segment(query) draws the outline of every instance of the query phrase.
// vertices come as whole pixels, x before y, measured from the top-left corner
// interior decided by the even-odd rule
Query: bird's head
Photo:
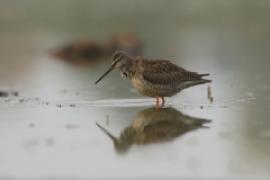
[[[117,51],[113,54],[112,58],[112,62],[110,68],[94,83],[96,84],[100,81],[108,74],[114,69],[119,69],[122,73],[125,77],[126,76],[128,75],[128,71],[127,71],[130,66],[131,66],[132,62],[132,57],[129,56],[126,52],[122,51]]]
[[[121,68],[129,65],[131,58],[126,52],[122,51],[117,51],[113,54],[112,59],[112,66],[113,64],[115,68],[117,68],[121,69]]]

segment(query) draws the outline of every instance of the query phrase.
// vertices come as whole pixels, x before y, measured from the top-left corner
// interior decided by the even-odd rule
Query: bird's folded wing
[[[188,71],[168,61],[162,60],[157,60],[155,61],[149,61],[145,67],[143,73],[143,78],[149,82],[155,84],[167,84],[180,83],[184,81],[193,81],[200,80],[202,77],[197,73]]]

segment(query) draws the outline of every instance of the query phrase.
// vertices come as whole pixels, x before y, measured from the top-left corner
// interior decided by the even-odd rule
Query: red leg
[[[159,109],[160,107],[159,101],[159,97],[156,97],[156,108]]]
[[[165,103],[165,99],[166,98],[162,97],[162,102],[161,107],[164,107]]]

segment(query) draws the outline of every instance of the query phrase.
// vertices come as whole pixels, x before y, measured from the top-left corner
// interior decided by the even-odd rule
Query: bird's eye
[[[117,59],[122,55],[118,53],[116,54],[115,54],[113,58],[115,60]]]
[[[127,77],[127,73],[125,72],[123,72],[123,76]]]

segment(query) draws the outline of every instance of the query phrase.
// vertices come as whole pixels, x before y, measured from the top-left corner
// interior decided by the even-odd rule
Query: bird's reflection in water
[[[207,127],[203,124],[211,122],[210,120],[199,118],[192,117],[187,115],[185,115],[173,108],[167,108],[157,109],[155,107],[151,108],[148,108],[138,113],[138,114],[135,118],[130,126],[124,129],[121,133],[119,139],[113,135],[106,129],[97,123],[97,126],[111,138],[114,144],[115,149],[118,153],[122,153],[126,152],[132,144],[146,144],[164,142],[169,141],[177,137],[179,137],[190,131],[200,128]]]

